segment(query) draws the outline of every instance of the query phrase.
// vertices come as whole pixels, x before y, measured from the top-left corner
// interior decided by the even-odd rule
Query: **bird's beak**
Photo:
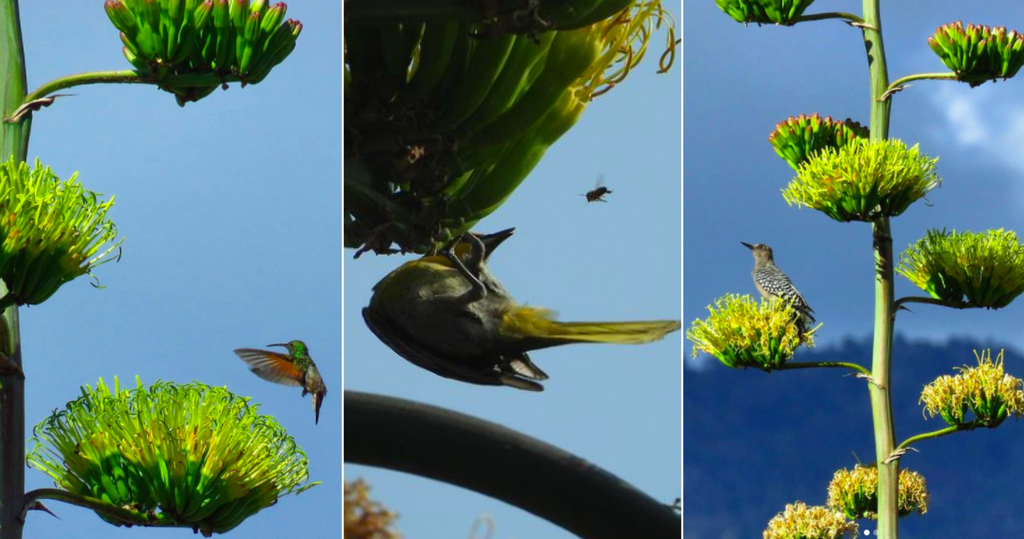
[[[479,235],[477,236],[485,246],[487,257],[502,243],[512,235],[515,229],[513,228],[509,228],[504,230],[490,234]]]
[[[751,250],[753,250],[754,246],[745,242],[739,242],[746,247]]]
[[[286,348],[289,346],[288,345],[283,343],[280,343],[276,344],[269,344],[265,346],[272,347],[282,347]]]

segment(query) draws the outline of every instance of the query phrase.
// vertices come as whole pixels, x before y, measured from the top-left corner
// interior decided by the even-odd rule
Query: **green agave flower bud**
[[[884,216],[894,217],[901,214],[914,202],[941,184],[935,170],[936,160],[921,154],[917,145],[909,148],[901,141],[894,139],[879,141],[869,141],[857,138],[849,141],[839,148],[824,148],[813,155],[797,169],[797,176],[782,193],[789,205],[805,206],[818,210],[839,222],[860,221],[870,222]]]
[[[1014,232],[1001,229],[980,233],[948,231],[929,230],[927,235],[908,248],[901,256],[897,271],[933,297],[942,300],[965,303],[969,306],[996,309],[1007,306],[1024,291],[1024,249]]]
[[[839,148],[851,141],[868,138],[869,130],[853,120],[839,121],[827,116],[823,119],[816,113],[808,116],[789,117],[786,121],[780,122],[769,136],[769,141],[775,149],[778,155],[788,162],[792,168],[799,171],[799,166],[808,160],[813,153],[826,148]]]
[[[246,84],[258,84],[293,51],[303,25],[295,20],[283,21],[287,8],[283,2],[270,6],[266,0],[141,0],[106,0],[104,7],[112,23],[120,31],[126,57],[142,74],[154,77],[162,89],[174,93],[180,105],[201,99],[215,90],[220,84],[198,85],[165,78],[169,75],[218,75],[222,81],[232,78]]]
[[[1020,379],[1004,373],[1002,350],[994,363],[991,357],[991,351],[974,352],[979,364],[975,367],[966,366],[958,368],[960,374],[954,376],[942,375],[924,388],[919,402],[924,404],[925,412],[931,417],[939,416],[951,426],[975,428],[980,426],[995,428],[1011,415],[1019,418],[1024,412],[1024,382]],[[974,421],[967,421],[967,411],[974,413]]]
[[[723,364],[733,368],[754,367],[768,372],[780,368],[790,359],[801,344],[809,348],[814,346],[813,335],[821,325],[801,335],[799,331],[799,325],[793,322],[801,316],[787,303],[780,300],[762,300],[759,305],[750,295],[740,295],[729,294],[715,301],[714,305],[707,307],[711,315],[705,320],[695,320],[685,336],[694,343],[693,358],[703,351],[718,358]]]
[[[834,510],[841,511],[851,520],[864,519],[877,519],[878,505],[878,472],[875,464],[865,466],[857,464],[853,470],[843,469],[835,472],[834,476],[828,487],[828,506]],[[900,518],[915,512],[922,515],[926,513],[929,496],[924,478],[918,473],[902,468],[899,475],[897,508]]]
[[[195,382],[183,385],[160,381],[146,388],[138,379],[136,389],[121,389],[116,377],[113,390],[100,379],[96,388],[82,387],[82,396],[38,424],[34,429],[35,447],[26,458],[30,465],[51,476],[61,489],[135,511],[140,520],[128,523],[100,513],[101,518],[117,525],[187,526],[208,536],[229,531],[250,516],[276,502],[280,496],[300,492],[317,484],[308,482],[308,462],[303,452],[272,417],[259,414],[258,407],[222,388],[212,387]]]
[[[792,25],[813,2],[813,0],[715,0],[720,8],[738,22],[745,23]]]
[[[822,506],[808,506],[800,501],[786,506],[785,510],[772,518],[763,534],[763,539],[841,539],[845,538],[856,539],[858,530],[856,523],[847,521],[841,512]]]
[[[501,206],[540,161],[549,147],[574,125],[591,101],[621,83],[645,56],[650,41],[660,26],[665,26],[666,46],[658,64],[661,71],[668,70],[674,59],[675,41],[674,20],[658,1],[636,1],[612,17],[576,29],[546,32],[536,38],[526,35],[487,36],[487,25],[438,23],[416,24],[353,24],[345,30],[345,60],[347,65],[346,126],[349,130],[346,171],[360,172],[346,175],[346,245],[385,254],[396,244],[401,251],[426,252],[437,248]]]
[[[1005,27],[993,27],[969,24],[966,27],[959,21],[954,23],[940,26],[928,40],[929,45],[947,67],[957,75],[958,79],[976,87],[986,81],[1000,78],[1007,79],[1014,76],[1024,64],[1024,36],[1014,31],[1007,31]]]
[[[17,162],[12,158],[0,166],[0,234],[4,238],[0,255],[0,275],[9,290],[8,295],[0,299],[0,307],[11,305],[33,305],[41,303],[51,296],[64,284],[84,274],[91,274],[92,269],[110,260],[109,256],[122,242],[113,243],[117,235],[115,225],[105,216],[115,201],[100,202],[98,194],[84,189],[77,180],[77,173],[64,183],[49,168],[42,166],[38,159],[31,170],[25,162]]]

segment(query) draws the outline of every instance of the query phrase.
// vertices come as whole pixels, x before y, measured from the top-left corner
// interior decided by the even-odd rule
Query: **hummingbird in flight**
[[[287,386],[299,386],[303,388],[302,396],[312,392],[315,415],[315,421],[318,425],[319,414],[327,389],[306,344],[299,340],[292,340],[287,343],[269,344],[268,347],[282,347],[288,350],[287,354],[264,350],[245,348],[235,349],[234,353],[247,364],[251,372],[265,380]]]

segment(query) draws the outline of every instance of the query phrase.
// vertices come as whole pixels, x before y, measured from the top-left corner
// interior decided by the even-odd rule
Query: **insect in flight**
[[[614,192],[603,185],[604,182],[603,175],[598,181],[594,189],[586,193],[580,195],[586,198],[588,203],[597,202],[608,202],[604,198],[607,194],[612,194]]]

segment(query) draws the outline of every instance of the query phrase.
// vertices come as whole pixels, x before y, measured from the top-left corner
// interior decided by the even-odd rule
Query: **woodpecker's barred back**
[[[772,249],[768,246],[763,244],[752,245],[741,242],[752,251],[755,260],[755,264],[752,274],[755,285],[761,295],[767,299],[779,298],[787,302],[798,312],[802,315],[802,330],[806,331],[815,321],[813,311],[788,277],[774,262]]]

